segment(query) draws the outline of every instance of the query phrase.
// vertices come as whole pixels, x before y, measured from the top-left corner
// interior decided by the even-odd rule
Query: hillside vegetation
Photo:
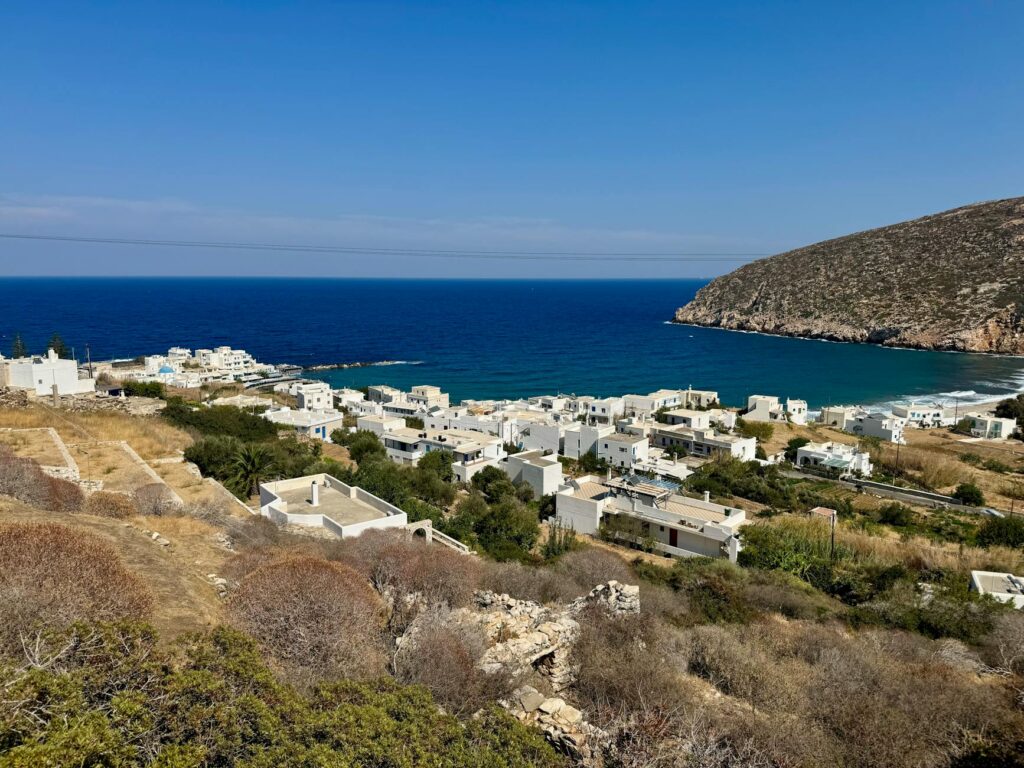
[[[748,264],[711,282],[674,315],[676,322],[793,336],[922,348],[1024,355],[1024,198],[1013,198],[968,206],[811,245]]]

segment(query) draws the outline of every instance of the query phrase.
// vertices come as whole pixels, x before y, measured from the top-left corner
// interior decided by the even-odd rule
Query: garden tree
[[[108,621],[145,618],[151,609],[152,598],[144,584],[124,566],[117,552],[100,537],[82,530],[52,523],[18,523],[0,525],[0,653],[21,654],[39,633],[49,629],[62,629],[78,621]]]
[[[431,466],[423,467],[423,462],[432,456],[450,453],[445,451],[443,452],[432,452],[423,457],[417,466],[407,471],[410,492],[418,499],[438,507],[447,507],[454,502],[456,494],[455,486],[449,481],[442,480],[441,476],[444,472],[444,466],[439,473]],[[446,470],[451,473],[451,461],[449,457]]]
[[[423,456],[418,462],[417,467],[421,470],[432,474],[442,481],[451,483],[454,478],[452,467],[454,456],[451,451],[441,450],[439,451],[432,451]]]
[[[358,464],[372,458],[386,458],[387,454],[385,447],[381,441],[374,433],[367,430],[360,430],[348,436],[347,441],[343,443],[348,449],[350,457]]]
[[[229,479],[233,472],[233,462],[243,445],[241,441],[234,437],[228,436],[209,436],[196,441],[185,449],[184,458],[188,461],[195,464],[204,476],[213,477],[223,482]]]
[[[748,438],[752,437],[761,442],[766,442],[770,440],[774,433],[774,425],[764,422],[751,422],[739,417],[736,421],[736,431],[741,435]]]
[[[953,498],[958,500],[962,503],[969,506],[979,507],[984,505],[985,501],[983,493],[975,483],[960,483],[952,494]]]
[[[259,485],[268,479],[274,468],[274,457],[271,451],[265,445],[248,443],[239,447],[232,461],[233,474],[232,479],[233,484],[247,496],[252,496],[259,493]]]
[[[102,766],[170,768],[341,766],[386,766],[390,768],[449,765],[553,768],[566,764],[545,742],[542,733],[524,726],[492,704],[464,721],[441,711],[423,686],[403,686],[384,678],[371,683],[332,680],[306,695],[278,681],[264,660],[255,641],[234,629],[219,627],[204,635],[189,636],[172,652],[149,626],[135,625],[80,625],[64,634],[49,637],[40,652],[45,663],[29,669],[22,664],[0,664],[0,684],[5,692],[4,717],[0,732],[1,761],[12,768],[43,766]]]
[[[398,466],[386,458],[376,455],[369,459],[364,457],[355,473],[346,473],[346,477],[338,478],[345,482],[356,485],[390,503],[402,508],[411,494],[409,476],[403,467]]]
[[[479,522],[489,511],[486,499],[480,492],[474,491],[460,501],[457,505],[454,514],[446,522],[443,529],[444,532],[465,543],[470,544],[475,540],[475,529]]]
[[[1003,400],[994,408],[994,413],[997,417],[1004,418],[1016,419],[1019,430],[1024,431],[1024,394],[1018,394],[1017,396]]]
[[[488,506],[488,512],[477,521],[473,529],[482,547],[497,560],[528,559],[531,550],[539,537],[539,525],[536,513],[524,505],[513,497],[507,496]]]
[[[1003,546],[1017,548],[1024,547],[1024,517],[1015,516],[1000,518],[992,517],[986,518],[979,528],[976,535],[976,543],[982,547]]]
[[[802,506],[801,496],[797,489],[782,473],[777,465],[762,466],[756,462],[743,462],[731,457],[723,457],[702,466],[685,481],[685,487],[696,492],[708,492],[714,497],[737,496],[781,509],[796,510]]]
[[[603,473],[608,469],[608,465],[606,459],[600,458],[593,452],[588,452],[581,455],[577,461],[577,465],[582,472],[591,474],[598,473]]]
[[[340,564],[313,557],[294,556],[258,568],[244,577],[229,604],[229,611],[238,626],[257,639],[268,654],[288,668],[290,678],[302,684],[337,678],[368,679],[382,674],[385,663],[382,629],[384,610],[383,604],[366,579],[352,569]]]
[[[493,466],[488,466],[473,476],[471,483],[472,487],[482,493],[490,503],[494,503],[507,496],[516,496],[516,488],[503,471]]]
[[[12,343],[11,354],[12,358],[20,358],[27,357],[29,354],[28,349],[21,336],[20,333],[16,333]]]
[[[58,333],[54,333],[51,337],[48,343],[48,349],[52,349],[60,359],[71,359],[71,354],[70,350],[66,345],[62,338]]]
[[[406,427],[413,429],[424,429],[424,424],[423,419],[418,417],[407,416],[405,417]]]
[[[578,548],[583,545],[577,539],[575,530],[570,527],[565,527],[556,521],[548,528],[548,535],[543,544],[541,555],[547,561],[554,560],[566,553]]]
[[[690,454],[685,447],[680,444],[666,446],[664,453],[671,457],[676,458],[686,457]]]
[[[788,441],[784,454],[786,460],[792,463],[796,463],[798,449],[811,443],[809,439],[802,437],[795,437]]]

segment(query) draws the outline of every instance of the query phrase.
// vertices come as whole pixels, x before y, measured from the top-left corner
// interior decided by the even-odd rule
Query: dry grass
[[[168,424],[156,416],[133,416],[114,411],[74,412],[56,410],[37,404],[27,408],[0,410],[0,427],[23,428],[54,427],[67,444],[91,441],[128,441],[145,461],[168,456],[185,449],[192,441],[187,433]]]
[[[10,431],[0,428],[0,442],[10,446],[17,456],[34,460],[45,466],[65,466],[66,462],[63,455],[49,430],[44,428],[39,428],[28,431]]]
[[[79,443],[68,445],[69,451],[79,467],[81,478],[101,482],[104,490],[116,492],[132,492],[145,485],[151,484],[153,480],[144,467],[139,465],[124,449],[119,443]]]
[[[1024,552],[1004,547],[995,547],[988,549],[935,541],[919,536],[900,538],[894,534],[886,537],[868,534],[841,525],[837,530],[837,543],[847,546],[860,557],[888,565],[902,564],[918,570],[956,570],[964,572],[972,570],[989,570],[1018,573],[1024,568]],[[792,528],[811,538],[822,538],[826,527],[818,520],[809,520],[787,516],[770,521],[764,524]]]

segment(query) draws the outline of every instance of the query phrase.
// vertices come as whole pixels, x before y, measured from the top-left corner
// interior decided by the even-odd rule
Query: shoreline
[[[971,355],[1004,359],[1024,360],[1024,354],[1016,354],[919,346],[915,347],[909,346],[892,345],[868,341],[860,341],[832,338],[825,336],[813,336],[784,333],[776,333],[716,325],[687,322],[672,319],[662,322],[667,325],[698,328],[764,336],[774,338],[785,338],[797,340],[841,344],[859,345],[883,349],[907,351]]]

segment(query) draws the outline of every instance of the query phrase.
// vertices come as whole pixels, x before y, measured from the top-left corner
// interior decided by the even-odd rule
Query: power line
[[[628,252],[545,251],[470,250],[394,248],[265,243],[214,241],[168,240],[133,238],[91,237],[51,235],[34,235],[10,233],[0,233],[2,239],[156,247],[197,248],[355,255],[412,256],[431,258],[459,258],[509,260],[615,261],[681,262],[692,261],[733,261],[740,259],[766,257],[768,253],[706,253],[688,252],[666,253]]]

